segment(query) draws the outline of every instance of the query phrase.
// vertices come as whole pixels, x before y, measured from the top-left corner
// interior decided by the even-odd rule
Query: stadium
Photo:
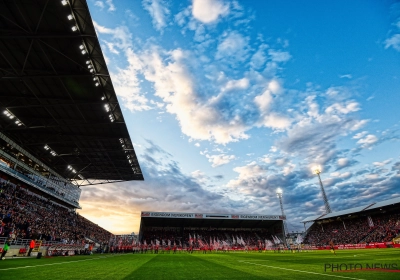
[[[289,234],[281,192],[277,191],[281,208],[280,213],[213,213],[192,211],[184,212],[155,212],[141,209],[139,233],[116,235],[77,213],[82,190],[89,186],[145,180],[140,163],[145,160],[137,157],[107,66],[86,0],[48,1],[3,0],[0,4],[1,43],[0,48],[0,108],[0,252],[4,261],[0,261],[0,275],[2,279],[243,279],[323,279],[334,278],[357,279],[397,279],[400,268],[399,258],[400,242],[400,198],[397,197],[335,212],[331,211],[321,182],[326,212],[303,219],[304,233]]]

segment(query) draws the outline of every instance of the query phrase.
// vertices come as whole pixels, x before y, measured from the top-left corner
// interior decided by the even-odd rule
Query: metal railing
[[[29,246],[31,239],[13,239],[12,241],[11,239],[10,245],[23,246]],[[66,245],[62,242],[60,241],[42,241],[41,247],[46,247],[58,245]],[[6,241],[9,238],[5,237],[0,237],[0,245],[4,245]]]
[[[13,175],[18,176],[20,180],[30,185],[40,189],[48,194],[49,194],[59,199],[75,206],[76,207],[80,208],[79,204],[77,202],[69,200],[62,196],[58,195],[54,192],[50,191],[50,190],[34,181],[30,178],[21,173],[18,172],[10,168],[0,165],[0,169],[1,169],[6,173],[13,176]]]

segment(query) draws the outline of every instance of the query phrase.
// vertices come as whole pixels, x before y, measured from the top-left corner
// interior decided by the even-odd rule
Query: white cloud
[[[352,78],[352,75],[350,74],[346,74],[338,76],[341,78],[345,78],[350,79]]]
[[[153,26],[154,26],[156,30],[161,31],[166,25],[167,27],[167,18],[170,13],[169,9],[167,7],[167,2],[163,0],[143,0],[142,4],[143,4],[144,9],[148,11],[152,18]]]
[[[265,49],[269,46],[265,44],[261,44],[257,51],[253,54],[251,59],[250,66],[253,68],[258,69],[262,68],[265,64],[267,60],[267,56],[265,54]]]
[[[285,62],[289,60],[290,60],[291,56],[289,53],[290,52],[278,51],[271,49],[269,49],[268,52],[269,56],[270,56],[272,61],[275,62]]]
[[[101,1],[96,1],[95,4],[95,6],[99,7],[102,11],[103,10],[105,6],[103,2]]]
[[[366,124],[370,121],[365,119],[363,120],[359,120],[354,122],[353,126],[351,128],[352,131],[355,131],[360,129],[366,125]]]
[[[264,116],[260,123],[264,126],[272,129],[279,130],[283,130],[289,127],[291,123],[290,119],[284,116],[282,116],[272,112],[267,115]]]
[[[149,81],[154,83],[155,94],[161,98],[167,104],[166,108],[169,113],[175,115],[181,127],[183,133],[194,139],[205,140],[214,140],[215,142],[223,144],[241,139],[247,139],[249,136],[244,133],[248,128],[242,121],[239,116],[230,119],[226,119],[222,112],[216,108],[214,103],[201,100],[195,86],[195,81],[184,61],[193,59],[190,52],[177,49],[166,53],[168,56],[167,63],[161,58],[158,48],[147,51],[142,60],[147,62],[144,71],[145,78]]]
[[[378,179],[379,177],[379,175],[378,174],[370,173],[372,174],[367,174],[365,177],[370,180]]]
[[[227,185],[229,187],[255,187],[260,185],[264,185],[267,183],[266,174],[266,169],[255,162],[252,162],[246,166],[236,167],[233,170],[239,174],[237,178],[238,179],[230,180]]]
[[[268,84],[267,88],[266,89],[262,94],[255,97],[254,101],[257,105],[260,111],[260,112],[264,113],[268,112],[273,101],[273,99],[272,94],[276,94],[280,92],[282,90],[281,86],[278,81],[274,80],[271,80]]]
[[[112,42],[114,47],[121,48],[119,49],[125,50],[132,47],[131,38],[132,40],[132,34],[130,33],[128,28],[124,26],[117,27],[114,29],[109,28],[102,26],[98,24],[94,21],[93,23],[96,30],[96,32],[105,34],[112,35],[113,42]]]
[[[217,21],[219,17],[225,17],[229,12],[229,4],[223,1],[219,0],[193,0],[192,9],[192,13],[193,17],[202,22],[206,24],[209,24]]]
[[[330,174],[330,176],[338,178],[343,178],[341,179],[345,178],[344,179],[348,178],[352,176],[352,173],[350,172],[346,172],[342,173],[338,172],[334,172]]]
[[[337,161],[338,166],[341,167],[347,166],[349,163],[350,162],[348,158],[339,158]]]
[[[367,132],[369,131],[364,131],[360,132],[354,135],[353,138],[354,139],[358,139],[362,138],[369,133]]]
[[[141,69],[142,65],[139,57],[129,48],[126,52],[127,62],[128,60],[128,66],[124,69],[120,69],[115,73],[112,74],[113,83],[114,85],[116,94],[121,97],[124,105],[127,108],[131,111],[141,111],[150,109],[147,98],[142,94],[139,81],[138,74]]]
[[[360,110],[358,102],[350,101],[344,104],[336,103],[328,107],[325,111],[326,113],[331,114],[335,113],[346,114]]]
[[[200,147],[200,143],[195,143],[195,145],[196,147]]]
[[[379,139],[374,135],[373,134],[369,134],[364,138],[361,139],[356,142],[361,145],[362,148],[371,148],[374,144],[378,142]]]
[[[233,59],[237,61],[244,61],[247,59],[249,50],[249,38],[242,35],[236,31],[232,31],[226,34],[225,34],[224,38],[217,48],[216,59],[227,58]]]
[[[104,42],[109,50],[110,50],[110,52],[118,55],[120,53],[116,48],[114,44],[112,42],[104,41]]]
[[[382,167],[390,163],[391,161],[392,163],[392,158],[386,160],[385,161],[379,162],[373,162],[373,165],[377,167]]]
[[[392,36],[392,37],[385,40],[385,49],[390,48],[388,47],[393,47],[395,50],[400,51],[400,34],[396,34]]]
[[[277,80],[270,81],[266,90],[262,94],[255,97],[254,102],[257,106],[260,112],[261,116],[258,125],[280,130],[285,129],[290,126],[290,120],[286,117],[278,114],[278,113],[269,111],[273,102],[273,94],[279,94],[282,90],[281,86]]]
[[[292,124],[287,129],[287,136],[277,142],[278,146],[285,152],[292,156],[301,156],[309,163],[317,162],[323,165],[332,160],[337,159],[336,142],[338,137],[347,135],[354,127],[359,126],[361,121],[355,120],[351,113],[358,110],[357,104],[351,101],[345,100],[329,105],[331,98],[334,100],[343,99],[340,92],[333,94],[331,89],[327,89],[326,99],[325,103],[326,109],[320,106],[321,101],[316,99],[316,95],[311,95],[307,91],[307,95],[301,103],[297,105],[298,109],[293,112],[294,116],[291,120]]]
[[[116,8],[114,4],[113,5],[113,0],[106,0],[106,4],[109,6],[108,11],[109,11],[111,12],[116,10]]]
[[[111,41],[104,40],[108,48],[112,53],[117,54],[121,53],[117,50],[122,50],[128,65],[125,69],[117,68],[117,72],[111,72],[111,75],[116,94],[121,98],[125,107],[132,111],[141,111],[150,109],[149,102],[145,96],[141,91],[138,75],[142,70],[143,64],[140,57],[132,50],[131,35],[129,31],[126,27],[118,27],[114,29],[107,28],[94,22],[95,29],[99,33],[107,34],[112,36]]]
[[[267,88],[262,94],[255,97],[254,100],[254,101],[257,105],[260,111],[261,112],[263,113],[268,112],[273,101],[273,98],[270,90]]]
[[[241,78],[243,79],[235,80],[229,80],[226,84],[222,89],[224,91],[236,90],[240,90],[247,89],[249,86],[249,79],[247,78]]]
[[[206,184],[208,180],[208,176],[203,172],[199,170],[196,170],[191,173],[191,174],[194,179],[201,185],[205,185]]]
[[[284,176],[286,176],[292,173],[293,170],[295,169],[296,165],[292,163],[288,163],[285,167],[284,165],[282,172]]]
[[[206,155],[206,156],[211,164],[212,162],[212,167],[216,167],[227,164],[228,163],[235,159],[235,157],[234,155],[230,155],[220,154],[218,155]]]

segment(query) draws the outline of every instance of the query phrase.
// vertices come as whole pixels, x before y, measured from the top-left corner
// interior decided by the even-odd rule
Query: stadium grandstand
[[[313,216],[307,218],[302,221],[306,229],[306,223],[314,223],[307,229],[304,241],[307,244],[313,244],[318,247],[327,246],[332,241],[337,245],[345,247],[373,247],[377,246],[381,248],[392,247],[390,246],[400,244],[400,197],[387,200],[326,214]]]
[[[108,244],[111,233],[78,215],[75,210],[81,208],[79,202],[82,186],[144,179],[117,99],[88,8],[86,0],[64,1],[41,1],[4,0],[0,2],[0,110],[0,244],[10,237],[14,245],[23,245],[31,239],[41,240],[42,244],[80,244],[87,243]]]
[[[277,243],[285,243],[285,235],[283,231],[283,222],[286,218],[286,216],[257,214],[227,214],[193,213],[159,212],[141,212],[141,217],[140,230],[138,240],[141,246],[160,246],[168,249],[173,247],[181,249],[186,249],[191,248],[195,250],[200,249],[229,250],[252,249],[265,248]]]

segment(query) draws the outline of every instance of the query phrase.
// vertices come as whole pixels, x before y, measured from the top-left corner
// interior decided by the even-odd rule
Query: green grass
[[[204,254],[198,253],[188,254],[184,253],[170,254],[123,254],[113,255],[109,254],[101,255],[45,258],[39,259],[8,259],[0,262],[0,279],[126,279],[301,279],[374,279],[400,279],[400,273],[376,271],[338,272],[324,272],[325,264],[351,264],[359,263],[363,265],[375,263],[390,264],[396,263],[400,270],[400,249],[376,250],[349,250],[337,252],[337,257],[328,251],[305,252],[299,253],[277,253],[269,252],[257,253],[220,253]]]

